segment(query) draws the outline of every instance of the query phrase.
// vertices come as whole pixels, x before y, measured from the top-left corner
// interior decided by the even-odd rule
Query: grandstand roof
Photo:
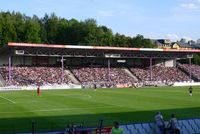
[[[134,48],[120,47],[116,47],[100,46],[87,46],[71,45],[64,45],[48,44],[39,44],[23,43],[15,43],[9,42],[8,45],[10,47],[37,47],[50,48],[54,48],[71,49],[89,49],[106,50],[119,50],[120,52],[120,50],[124,51],[122,50],[131,51],[152,51],[150,52],[154,51],[155,53],[155,51],[160,52],[160,51],[171,52],[185,52],[200,53],[200,49],[167,49],[151,48]]]
[[[189,55],[193,54],[194,53],[200,53],[200,49],[187,49],[189,50],[183,49],[168,49],[148,48],[134,48],[118,47],[90,46],[69,45],[65,45],[47,44],[41,44],[21,43],[15,43],[11,42],[7,44],[9,48],[11,48],[15,55],[32,56],[59,56],[63,55],[65,57],[92,57],[121,58],[186,58],[188,54]],[[22,53],[16,53],[15,49],[16,50],[21,50],[24,52]]]

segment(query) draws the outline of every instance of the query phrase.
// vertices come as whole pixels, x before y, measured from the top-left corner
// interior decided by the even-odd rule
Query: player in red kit
[[[38,86],[37,91],[37,96],[40,96],[40,86]]]

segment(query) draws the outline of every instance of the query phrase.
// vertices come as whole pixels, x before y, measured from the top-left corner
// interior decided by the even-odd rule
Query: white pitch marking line
[[[100,107],[96,107],[82,108],[64,108],[50,109],[44,109],[38,110],[26,111],[22,111],[8,112],[0,112],[0,114],[10,114],[23,113],[38,112],[47,112],[60,111],[64,111],[79,110],[91,110],[95,109],[110,108],[116,108],[116,106],[104,106]]]
[[[91,99],[93,97],[90,95],[81,95],[83,94],[77,95],[72,95],[60,94],[56,94],[54,95],[60,96],[74,98],[85,99],[89,99],[87,98]]]
[[[9,99],[2,96],[0,96],[0,98],[1,98],[10,102],[14,104],[17,103]]]

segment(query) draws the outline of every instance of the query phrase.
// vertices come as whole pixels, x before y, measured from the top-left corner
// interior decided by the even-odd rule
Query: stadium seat
[[[183,128],[182,126],[180,132],[181,130],[181,134],[189,134],[189,132],[184,125]]]
[[[157,134],[155,133],[159,133],[159,131],[155,123],[149,123],[149,125],[153,132],[153,133]]]
[[[141,124],[135,124],[135,126],[140,134],[145,134],[146,132],[144,128],[143,128]]]
[[[187,129],[189,133],[195,133],[192,127],[191,128],[191,123],[190,125],[188,120],[184,120],[183,123],[184,125]]]
[[[199,130],[198,127],[195,123],[193,119],[192,120],[188,120],[188,121],[195,133],[198,133]]]
[[[124,134],[158,134],[160,133],[158,128],[155,123],[151,122],[153,123],[133,124],[127,125],[123,125],[121,126],[123,129]],[[189,120],[178,120],[178,129],[180,130],[181,134],[195,134],[200,133],[200,128],[198,123],[200,122],[200,119],[191,119]],[[169,122],[165,122],[166,126],[168,123]]]
[[[152,133],[153,132],[148,123],[144,123],[146,124],[142,124],[142,126],[145,130],[146,133]]]
[[[196,124],[200,131],[200,119],[194,119],[195,124]]]
[[[178,120],[177,125],[178,128],[181,132],[182,128],[183,127],[184,127],[182,123],[182,121]]]
[[[131,134],[137,133],[137,131],[133,125],[127,125],[127,128],[130,130]]]
[[[128,129],[126,125],[123,125],[119,126],[123,129],[123,133],[126,134],[131,134],[129,129]]]

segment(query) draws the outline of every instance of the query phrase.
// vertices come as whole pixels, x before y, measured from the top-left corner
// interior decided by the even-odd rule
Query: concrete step
[[[64,71],[66,75],[67,73],[67,75],[71,80],[74,84],[76,84],[80,85],[81,83],[79,81],[69,69],[65,69]]]

